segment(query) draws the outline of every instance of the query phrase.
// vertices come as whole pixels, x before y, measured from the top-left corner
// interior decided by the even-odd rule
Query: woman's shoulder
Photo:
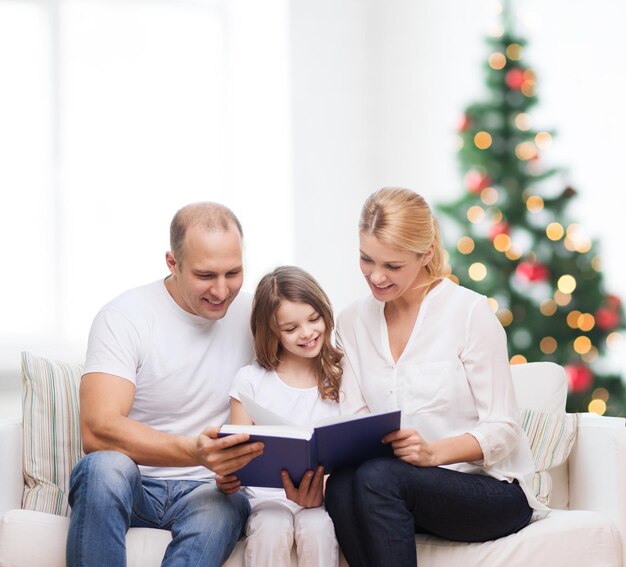
[[[463,304],[470,307],[479,302],[486,302],[488,298],[484,295],[459,284],[445,277],[437,287],[440,288],[440,292],[441,300],[448,302],[451,300]]]

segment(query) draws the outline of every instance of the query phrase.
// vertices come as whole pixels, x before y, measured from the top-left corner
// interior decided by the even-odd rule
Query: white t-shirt
[[[246,395],[265,408],[297,425],[304,426],[310,426],[327,417],[339,415],[340,411],[338,403],[331,400],[321,398],[317,387],[307,388],[298,388],[287,385],[278,375],[275,371],[266,370],[256,363],[243,367],[236,375],[230,394],[233,399],[240,400],[240,394]],[[286,498],[284,489],[247,487],[246,492],[250,498],[253,508],[259,500],[268,499],[280,500],[294,511],[300,507]]]
[[[444,279],[425,296],[407,345],[398,361],[394,362],[391,352],[383,304],[370,296],[352,304],[339,315],[336,339],[345,352],[341,400],[342,413],[380,412],[398,408],[402,411],[402,426],[416,429],[426,441],[469,433],[477,439],[484,456],[482,462],[445,465],[450,469],[490,475],[500,480],[518,480],[532,508],[541,511],[548,510],[535,497],[531,487],[533,464],[528,444],[520,441],[525,436],[517,422],[518,409],[509,366],[505,333],[484,296]]]
[[[134,402],[128,417],[160,431],[178,435],[196,436],[209,425],[220,425],[227,421],[229,413],[229,392],[234,376],[241,366],[250,362],[253,356],[252,341],[249,325],[251,298],[250,294],[240,293],[222,319],[211,321],[187,312],[176,303],[167,290],[162,279],[150,284],[127,291],[104,306],[94,319],[90,333],[84,373],[97,372],[111,374],[128,380],[136,386]],[[141,475],[163,479],[186,479],[205,480],[213,477],[214,473],[203,467],[156,467],[140,466]]]

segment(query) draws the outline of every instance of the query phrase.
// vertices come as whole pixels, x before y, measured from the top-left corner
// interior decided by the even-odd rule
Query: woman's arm
[[[482,449],[476,438],[467,433],[462,435],[446,438],[430,442],[425,441],[415,429],[405,428],[386,435],[383,439],[383,443],[391,443],[395,456],[404,461],[417,466],[430,467],[462,462],[480,461],[483,457]]]

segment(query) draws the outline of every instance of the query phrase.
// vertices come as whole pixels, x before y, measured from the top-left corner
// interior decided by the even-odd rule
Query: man
[[[216,488],[214,476],[232,474],[262,452],[262,443],[244,443],[249,437],[245,433],[217,439],[218,426],[227,420],[229,404],[228,392],[236,371],[252,359],[252,343],[249,329],[250,297],[239,293],[243,282],[242,233],[239,221],[228,208],[214,203],[195,203],[180,209],[173,218],[170,229],[171,250],[165,254],[170,274],[165,279],[126,292],[107,304],[95,318],[90,332],[85,368],[80,387],[81,431],[85,455],[72,472],[69,497],[72,511],[67,547],[67,562],[69,567],[125,566],[125,535],[129,527],[152,527],[171,530],[172,536],[162,566],[219,566],[227,559],[241,534],[249,512],[249,503],[241,492],[227,496]]]

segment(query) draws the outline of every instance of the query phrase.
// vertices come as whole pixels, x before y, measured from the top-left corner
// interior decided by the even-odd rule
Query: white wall
[[[485,33],[497,22],[494,0],[249,0],[108,2],[104,0],[60,0],[24,3],[0,0],[0,145],[0,190],[6,205],[0,236],[8,250],[3,271],[2,335],[15,341],[0,340],[0,356],[17,362],[16,353],[33,345],[68,343],[66,307],[78,308],[71,317],[78,351],[84,347],[88,323],[98,306],[120,290],[160,276],[169,220],[176,207],[195,198],[219,198],[231,205],[242,219],[247,238],[247,289],[252,289],[261,274],[279,263],[294,262],[310,270],[326,288],[338,311],[366,291],[358,270],[356,225],[361,204],[367,195],[383,185],[403,185],[419,190],[433,203],[454,197],[462,190],[454,150],[456,126],[464,108],[484,94]],[[527,60],[537,71],[539,104],[534,114],[538,125],[558,131],[549,159],[569,169],[568,181],[581,193],[572,216],[601,241],[608,289],[626,298],[626,268],[620,252],[625,233],[621,214],[625,204],[626,106],[622,101],[625,83],[620,49],[626,5],[612,0],[597,0],[591,8],[579,0],[519,0],[517,4],[529,44]],[[166,155],[191,156],[196,163],[211,159],[209,141],[202,147],[182,136],[176,109],[185,104],[183,116],[207,120],[204,95],[185,99],[175,83],[140,110],[159,116],[165,144],[137,161],[127,160],[128,186],[108,191],[124,177],[109,163],[107,151],[90,152],[83,146],[90,105],[118,96],[129,84],[149,96],[151,85],[159,86],[159,68],[149,56],[155,47],[175,79],[178,65],[168,57],[163,35],[150,33],[150,21],[135,13],[154,4],[156,13],[180,5],[171,22],[179,32],[189,25],[188,48],[204,33],[190,10],[211,21],[209,12],[223,13],[225,25],[217,45],[224,50],[225,89],[224,134],[218,141],[226,157],[217,173],[194,175],[161,162]],[[39,63],[54,43],[39,6],[119,8],[121,16],[108,21],[109,31],[133,37],[130,21],[143,22],[143,60],[129,61],[122,51],[97,47],[65,69],[60,90],[46,90],[50,70]],[[93,182],[100,200],[91,206],[94,235],[111,234],[111,242],[90,243],[89,221],[64,208],[56,218],[45,214],[55,203],[48,188],[55,183],[69,183],[81,200]],[[77,236],[86,242],[74,242],[66,259],[55,258],[48,222],[74,222]],[[74,135],[58,180],[48,178],[45,169],[55,157],[37,143],[58,136]],[[64,109],[65,131],[58,132],[58,121],[48,119],[49,107],[70,85],[72,69],[87,82],[75,84],[73,105]],[[162,206],[157,211],[132,192],[141,182],[160,183],[153,200]],[[83,14],[76,25],[106,36],[105,22]],[[135,147],[154,142],[160,131],[145,130],[133,133]],[[18,9],[31,34],[11,35]],[[94,113],[96,132],[111,126],[106,116]],[[19,66],[14,56],[29,47],[33,60]],[[15,114],[16,101],[31,100],[30,113]],[[60,303],[47,300],[49,286],[59,286]],[[22,330],[17,338],[8,314],[19,319]],[[211,84],[190,82],[189,87],[210,90]],[[129,231],[128,226],[139,214],[142,224]],[[86,81],[102,80],[107,92]],[[16,183],[2,185],[8,171]],[[129,272],[141,259],[143,270]],[[214,44],[209,36],[197,48]],[[103,279],[106,272],[114,273],[114,281]],[[17,265],[26,254],[31,263]],[[67,159],[83,156],[68,167]],[[29,186],[41,189],[25,194]],[[179,79],[192,80],[186,72]]]

